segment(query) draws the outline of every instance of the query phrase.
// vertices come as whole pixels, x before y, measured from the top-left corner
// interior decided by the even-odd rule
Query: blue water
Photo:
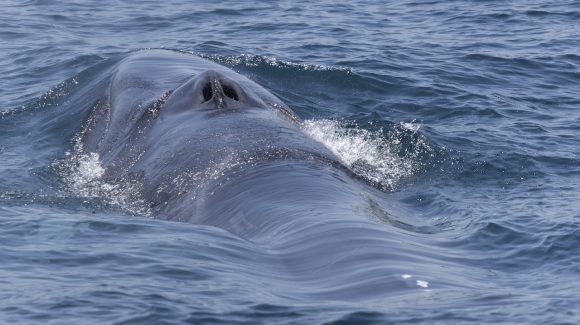
[[[316,1],[269,2],[115,1],[6,1],[0,8],[0,323],[116,323],[333,324],[414,323],[580,323],[580,66],[580,1],[399,1],[395,3]],[[382,275],[398,283],[397,290],[388,290],[377,281],[384,278],[356,278],[378,264],[371,253],[360,250],[360,264],[339,267],[316,278],[287,280],[267,263],[284,253],[252,243],[218,228],[151,219],[103,192],[76,186],[74,175],[87,178],[88,171],[58,172],[74,148],[74,140],[87,117],[76,108],[92,103],[91,93],[108,69],[134,50],[161,47],[195,54],[225,65],[259,83],[286,102],[305,122],[304,129],[342,156],[354,172],[374,183],[400,212],[398,222],[384,226],[405,237],[403,252],[392,252],[394,266],[407,266],[406,272]],[[342,242],[323,233],[311,245]],[[332,283],[341,296],[325,295],[321,283]],[[415,270],[404,259],[421,261]],[[352,279],[351,283],[335,283],[332,279]]]

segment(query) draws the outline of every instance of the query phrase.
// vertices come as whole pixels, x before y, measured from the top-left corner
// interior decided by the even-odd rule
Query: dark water
[[[349,324],[386,323],[579,323],[580,295],[580,110],[580,1],[404,1],[383,4],[372,1],[330,2],[226,2],[88,1],[77,3],[39,1],[3,1],[0,15],[0,323],[225,323]],[[335,251],[336,268],[326,265],[317,277],[289,277],[287,270],[301,266],[288,264],[285,270],[271,261],[293,253],[246,241],[217,228],[150,219],[98,179],[99,163],[86,157],[67,175],[56,172],[74,149],[74,139],[86,117],[86,110],[95,100],[92,92],[111,68],[130,52],[145,48],[165,48],[197,54],[238,71],[275,93],[305,120],[304,129],[337,153],[358,174],[383,187],[383,199],[399,209],[400,222],[382,226],[393,236],[351,249],[357,243],[325,233],[312,233],[304,247],[333,245],[345,251]]]

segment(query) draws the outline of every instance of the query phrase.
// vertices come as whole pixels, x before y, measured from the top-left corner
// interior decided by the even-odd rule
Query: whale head
[[[279,164],[321,161],[332,164],[339,163],[339,159],[326,147],[309,136],[302,128],[300,119],[287,105],[260,85],[229,69],[209,61],[191,56],[155,52],[151,54],[135,54],[120,63],[112,77],[106,104],[94,112],[84,131],[83,150],[97,153],[104,171],[104,177],[118,183],[136,184],[153,209],[178,218],[191,215],[192,203],[183,203],[188,200],[200,206],[210,192],[248,170]]]

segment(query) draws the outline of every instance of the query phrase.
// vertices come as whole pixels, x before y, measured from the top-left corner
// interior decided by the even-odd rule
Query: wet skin
[[[253,241],[267,240],[279,232],[298,231],[306,226],[331,220],[363,220],[376,219],[376,199],[381,193],[358,179],[322,144],[309,137],[300,127],[300,120],[289,107],[259,85],[225,67],[191,55],[167,51],[142,51],[129,56],[116,67],[109,92],[100,108],[96,109],[87,126],[83,140],[85,152],[98,152],[108,180],[137,183],[153,215],[158,218],[216,226]]]

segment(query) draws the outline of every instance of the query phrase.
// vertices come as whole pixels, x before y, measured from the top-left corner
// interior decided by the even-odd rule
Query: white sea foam
[[[80,155],[75,167],[68,178],[68,185],[75,190],[77,194],[83,197],[94,197],[100,195],[102,184],[100,181],[105,172],[104,168],[100,165],[98,153],[90,153],[89,155]]]
[[[78,145],[74,154],[69,154],[67,159],[59,163],[68,192],[74,196],[85,198],[98,198],[103,199],[106,203],[123,209],[135,214],[150,215],[150,210],[146,203],[141,197],[140,192],[141,184],[136,180],[120,179],[122,180],[108,181],[105,178],[105,169],[101,166],[99,154],[95,153],[82,154],[80,151],[82,146]]]
[[[356,126],[348,125],[343,122],[331,120],[308,120],[303,122],[303,128],[312,137],[323,144],[339,157],[351,170],[360,176],[386,189],[392,189],[400,179],[412,175],[420,163],[416,160],[416,155],[409,155],[402,157],[397,154],[401,141],[403,130],[416,132],[420,126],[410,123],[401,123],[399,131],[392,133],[391,137],[385,138],[382,130],[370,131]],[[426,142],[421,144],[426,146]]]

